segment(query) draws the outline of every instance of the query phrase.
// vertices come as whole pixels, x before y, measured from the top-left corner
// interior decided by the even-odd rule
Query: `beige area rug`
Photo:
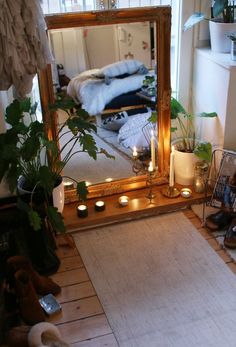
[[[220,347],[236,347],[236,277],[198,232],[188,219],[180,212],[104,227],[74,235],[75,241],[86,267],[118,342],[121,347]]]
[[[204,225],[204,218],[205,218],[209,215],[210,215],[219,211],[219,210],[220,209],[209,206],[206,206],[205,209],[205,216],[203,216],[203,204],[199,204],[195,205],[192,205],[191,207],[194,213],[197,215]],[[212,233],[212,234],[218,243],[223,247],[224,247],[224,237],[227,230],[227,228],[225,228],[219,231],[213,232]],[[236,249],[233,249],[225,248],[226,252],[230,255],[233,260],[236,261]]]

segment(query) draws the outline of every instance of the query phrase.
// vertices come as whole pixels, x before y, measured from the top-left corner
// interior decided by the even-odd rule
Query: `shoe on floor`
[[[8,347],[28,347],[28,334],[31,328],[30,326],[26,326],[22,325],[23,326],[18,326],[11,328],[7,334],[6,340],[7,344]]]
[[[234,218],[227,231],[224,240],[224,246],[232,249],[236,249],[236,218]]]
[[[17,255],[19,256],[13,256],[9,258],[8,257],[7,263],[12,272],[14,273],[19,270],[24,270],[28,273],[31,280],[38,295],[43,295],[51,294],[55,295],[59,294],[61,290],[60,286],[58,285],[49,278],[41,275],[36,271],[34,270],[32,265],[29,259],[23,256]]]
[[[15,280],[15,286],[16,294],[18,301],[20,314],[22,318],[27,325],[33,325],[40,322],[45,321],[45,316],[42,307],[41,307],[36,293],[28,272],[23,270],[19,270],[14,274]]]
[[[219,230],[229,225],[231,222],[233,218],[231,214],[222,210],[218,211],[218,212],[208,216],[206,219],[205,225],[210,229],[210,230],[215,231]]]

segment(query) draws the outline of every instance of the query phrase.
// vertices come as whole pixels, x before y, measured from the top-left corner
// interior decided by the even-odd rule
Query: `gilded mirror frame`
[[[169,167],[170,143],[170,100],[171,96],[170,75],[170,44],[171,22],[171,10],[170,6],[159,6],[157,7],[119,9],[104,11],[81,12],[51,15],[45,16],[48,30],[56,29],[114,24],[148,21],[155,23],[156,27],[156,45],[157,75],[157,84],[158,88],[156,108],[158,111],[158,173],[155,184],[162,184],[167,182]],[[89,187],[89,198],[120,193],[130,190],[134,190],[142,188],[146,186],[146,176],[138,176],[129,178],[117,180],[107,183],[96,184]],[[48,126],[47,131],[53,138],[55,134],[56,119],[54,124],[50,123],[51,119],[49,115],[48,107],[54,100],[51,66],[49,64],[46,69],[39,72],[39,82],[41,102],[43,113],[43,119]],[[76,189],[66,191],[66,202],[77,201]]]

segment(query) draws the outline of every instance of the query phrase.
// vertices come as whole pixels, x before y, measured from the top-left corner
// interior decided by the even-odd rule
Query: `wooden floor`
[[[51,277],[62,287],[62,292],[57,298],[62,307],[62,312],[53,316],[48,320],[58,326],[64,339],[70,343],[75,347],[100,347],[105,346],[114,347],[118,345],[111,329],[108,321],[84,266],[80,256],[76,248],[70,247],[66,245],[59,238],[58,242],[59,246],[58,250],[58,254],[61,260],[61,265],[57,273]],[[203,228],[200,221],[190,209],[186,209],[184,213],[210,245],[224,261],[236,275],[236,264],[227,253],[207,230]]]

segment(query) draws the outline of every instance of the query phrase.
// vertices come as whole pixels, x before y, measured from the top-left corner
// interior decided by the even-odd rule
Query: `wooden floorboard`
[[[59,284],[62,288],[61,293],[56,297],[62,307],[62,312],[47,319],[57,325],[62,335],[63,339],[70,343],[72,347],[119,347],[93,286],[91,282],[82,260],[76,248],[73,244],[68,245],[67,241],[58,236],[58,248],[57,253],[61,261],[61,264],[57,273],[52,276],[53,280]],[[236,275],[236,265],[232,259],[222,247],[218,243],[210,232],[202,226],[201,220],[188,208],[183,211],[185,215],[192,223],[203,237]]]

